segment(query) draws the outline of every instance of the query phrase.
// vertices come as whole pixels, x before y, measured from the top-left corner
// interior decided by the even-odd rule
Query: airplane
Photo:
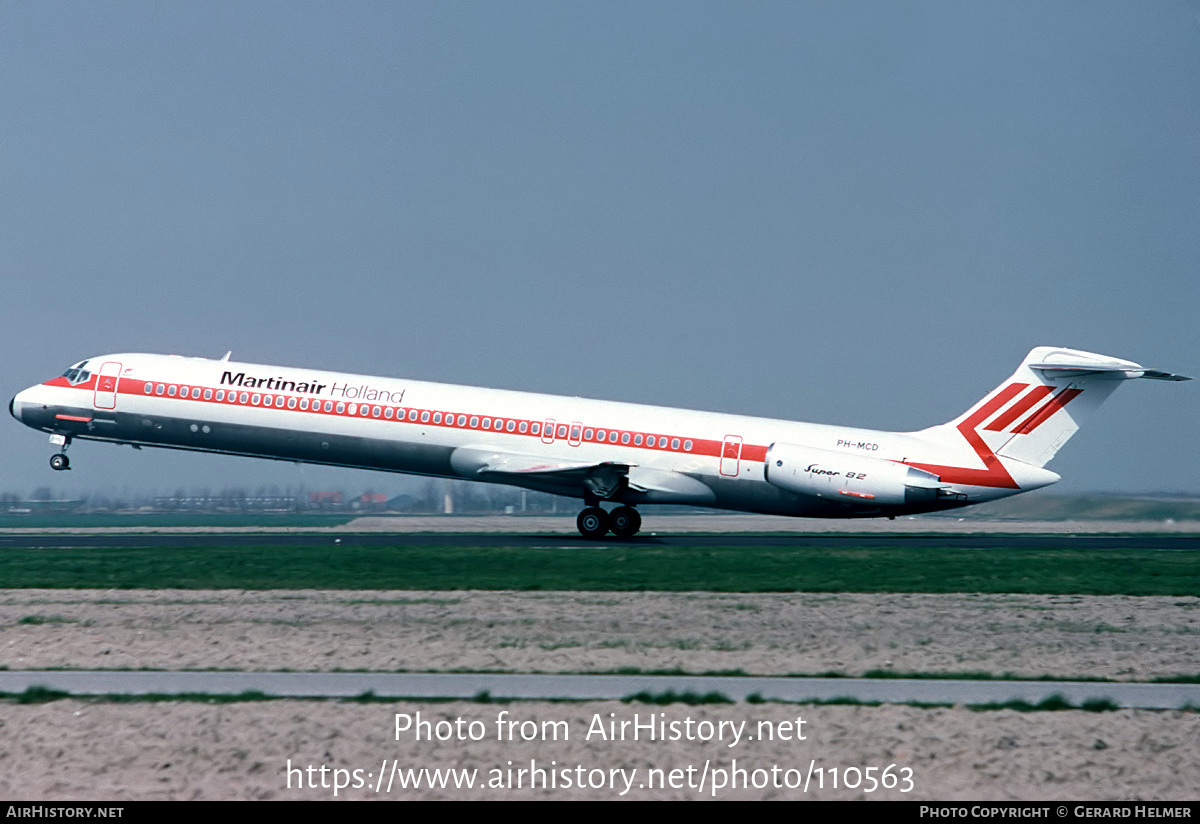
[[[10,414],[24,425],[46,432],[59,450],[49,458],[53,470],[69,470],[68,446],[77,439],[208,452],[506,484],[584,500],[576,524],[584,538],[631,537],[641,529],[640,505],[675,504],[801,517],[840,518],[888,517],[940,511],[1002,498],[1056,483],[1061,477],[1043,467],[1118,385],[1129,379],[1190,380],[1126,360],[1060,347],[1036,347],[1011,377],[957,418],[919,431],[891,432],[617,402],[235,362],[228,360],[139,353],[109,354],[80,361],[56,377],[22,391],[10,400]]]

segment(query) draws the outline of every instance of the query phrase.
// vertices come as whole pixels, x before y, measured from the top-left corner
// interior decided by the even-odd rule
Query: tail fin
[[[1148,369],[1136,363],[1093,353],[1057,347],[1038,347],[1031,351],[1013,375],[959,418],[923,433],[929,435],[943,429],[957,429],[987,462],[986,452],[1036,467],[1044,467],[1081,425],[1123,381],[1131,379],[1189,380],[1184,376]]]

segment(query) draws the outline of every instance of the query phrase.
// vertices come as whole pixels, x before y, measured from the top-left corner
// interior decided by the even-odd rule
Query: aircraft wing
[[[613,461],[598,462],[554,460],[539,456],[509,453],[484,447],[460,447],[451,454],[451,465],[460,475],[485,481],[512,484],[550,493],[578,497],[586,491],[602,500],[621,500],[631,503],[647,502],[662,503],[680,502],[707,504],[715,500],[712,489],[693,477],[674,471],[648,468],[629,463]]]
[[[463,475],[481,480],[520,485],[554,494],[577,495],[584,489],[602,499],[610,499],[620,490],[632,465],[618,462],[579,462],[548,460],[544,457],[489,450],[485,447],[460,447],[451,454],[451,464],[456,471]]]

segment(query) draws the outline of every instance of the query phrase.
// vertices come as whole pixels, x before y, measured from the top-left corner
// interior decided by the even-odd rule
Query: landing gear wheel
[[[610,529],[616,537],[629,538],[636,534],[641,529],[641,516],[637,510],[628,506],[621,506],[609,513]]]
[[[68,470],[70,467],[68,456],[59,452],[58,454],[51,455],[50,460],[50,465],[53,470],[58,471]]]
[[[581,511],[577,518],[577,527],[580,533],[587,539],[595,540],[603,538],[609,530],[609,516],[601,507],[588,507]]]

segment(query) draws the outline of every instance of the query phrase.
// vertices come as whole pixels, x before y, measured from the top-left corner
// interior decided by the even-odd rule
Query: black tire
[[[68,470],[70,466],[68,457],[65,454],[59,453],[51,456],[50,459],[50,465],[53,470],[58,471]]]
[[[613,534],[622,538],[629,538],[636,534],[641,528],[641,516],[637,510],[628,506],[621,506],[609,513],[610,527]]]
[[[601,507],[588,507],[581,511],[577,517],[577,528],[583,537],[593,540],[602,539],[609,530],[609,516]]]

